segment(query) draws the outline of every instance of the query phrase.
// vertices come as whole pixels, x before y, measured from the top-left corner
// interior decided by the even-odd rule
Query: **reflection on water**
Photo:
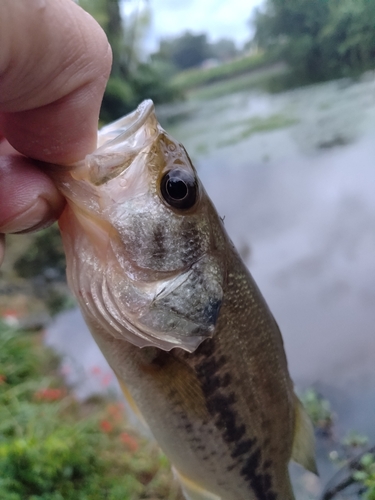
[[[240,250],[274,313],[283,333],[291,374],[298,388],[314,384],[330,400],[337,415],[337,433],[342,434],[351,428],[375,438],[375,194],[375,81],[372,74],[357,82],[332,82],[272,96],[258,93],[241,93],[206,102],[189,103],[159,110],[167,130],[184,143],[196,166],[203,182],[236,245]],[[77,352],[77,358],[89,366],[98,364],[98,352],[92,351],[88,359],[82,361],[82,354],[90,349],[88,340],[78,349],[77,340],[66,342],[64,330],[71,329],[79,336],[74,325],[65,324],[50,332],[50,341]]]

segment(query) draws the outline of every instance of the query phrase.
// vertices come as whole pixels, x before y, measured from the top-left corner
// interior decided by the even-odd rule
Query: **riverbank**
[[[289,78],[289,72],[285,63],[276,60],[265,53],[260,52],[255,54],[234,59],[230,61],[206,68],[194,68],[177,73],[172,79],[171,84],[175,88],[188,100],[197,99],[202,100],[211,99],[233,93],[243,91],[248,91],[256,89],[266,91],[274,92],[281,91],[293,86]]]
[[[56,355],[42,344],[42,334],[18,331],[0,322],[0,499],[5,500],[78,500],[121,500],[134,498],[169,500],[183,500],[178,486],[173,479],[168,462],[154,443],[144,438],[128,424],[123,404],[109,394],[93,395],[87,399],[79,401],[70,387],[65,384],[59,360]],[[91,373],[92,378],[98,377],[101,373]]]

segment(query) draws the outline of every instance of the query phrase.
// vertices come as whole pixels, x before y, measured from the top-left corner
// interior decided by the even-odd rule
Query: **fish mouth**
[[[156,118],[154,105],[152,100],[144,100],[135,111],[104,127],[98,132],[98,147],[93,153],[86,156],[85,160],[85,164],[88,169],[88,180],[96,186],[102,185],[121,174],[126,169],[127,169],[140,152],[150,146],[157,136],[161,128]]]
[[[108,146],[113,151],[118,147],[121,149],[125,140],[126,141],[144,126],[150,115],[155,113],[154,105],[152,100],[149,99],[144,101],[138,106],[136,110],[108,125],[103,127],[99,132],[98,137],[98,149],[94,152],[100,154],[105,147],[107,153]]]
[[[147,149],[155,140],[162,129],[159,124],[156,117],[154,105],[152,100],[145,100],[140,104],[136,110],[99,130],[97,142],[98,148],[92,153],[87,155],[84,160],[71,165],[70,174],[75,181],[88,181],[95,186],[100,186],[119,175],[126,170],[141,151]]]

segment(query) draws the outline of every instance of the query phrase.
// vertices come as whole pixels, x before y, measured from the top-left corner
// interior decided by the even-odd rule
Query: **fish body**
[[[69,202],[59,222],[67,258],[67,275],[92,334],[117,376],[128,399],[148,425],[159,444],[171,461],[187,497],[193,500],[288,500],[294,499],[288,472],[288,463],[292,458],[314,471],[313,435],[310,423],[294,393],[279,329],[261,294],[226,233],[222,222],[205,191],[185,149],[161,128],[155,117],[152,102],[146,101],[134,113],[103,129],[99,135],[99,149],[69,171],[56,170],[52,177]]]

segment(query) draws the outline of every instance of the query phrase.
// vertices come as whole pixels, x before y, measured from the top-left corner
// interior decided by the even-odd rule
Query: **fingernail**
[[[51,215],[51,210],[50,206],[46,200],[40,197],[39,197],[35,203],[25,211],[14,217],[8,222],[0,228],[2,233],[20,233],[34,231],[48,226],[55,220]]]

